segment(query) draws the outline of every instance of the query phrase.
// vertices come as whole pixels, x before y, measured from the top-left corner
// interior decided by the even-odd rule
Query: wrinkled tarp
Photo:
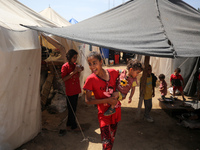
[[[200,56],[199,46],[200,48],[200,13],[196,10],[181,0],[132,0],[112,9],[69,27],[57,28],[49,28],[32,26],[28,26],[28,28],[53,34],[62,37],[81,42],[87,43],[101,47],[118,50],[118,51],[131,52],[137,54],[147,55],[151,56],[175,58],[176,57],[195,57]]]

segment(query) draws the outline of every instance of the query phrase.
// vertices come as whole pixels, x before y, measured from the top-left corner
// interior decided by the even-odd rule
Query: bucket
[[[109,60],[110,65],[114,65],[114,60]]]

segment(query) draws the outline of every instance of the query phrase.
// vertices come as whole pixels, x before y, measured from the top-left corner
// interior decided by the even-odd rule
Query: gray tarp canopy
[[[200,13],[192,7],[180,0],[132,0],[107,11],[78,23],[72,26],[60,28],[50,28],[30,26],[25,26],[27,27],[36,30],[52,34],[77,41],[86,43],[115,50],[151,56],[175,58],[178,57],[200,57]]]

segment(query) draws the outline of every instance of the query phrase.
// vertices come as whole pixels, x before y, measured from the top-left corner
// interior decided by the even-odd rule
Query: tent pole
[[[137,113],[136,118],[139,119],[141,111],[141,109],[143,101],[146,88],[146,83],[147,75],[148,67],[150,59],[150,56],[145,56],[144,64],[144,68],[142,76],[140,82],[141,80],[140,85],[140,94],[138,106],[138,109]]]

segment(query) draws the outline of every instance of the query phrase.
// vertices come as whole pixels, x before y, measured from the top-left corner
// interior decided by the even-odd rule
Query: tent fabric
[[[137,54],[152,56],[173,58],[180,57],[195,57],[200,56],[200,50],[199,52],[200,42],[200,13],[196,10],[181,0],[131,0],[119,6],[93,17],[72,26],[60,28],[47,28],[32,26],[26,26],[29,28],[63,37],[77,41],[86,43],[110,49],[114,49],[119,51],[130,52]]]
[[[55,11],[50,7],[49,7],[40,12],[38,13],[40,14],[44,17],[46,17],[53,22],[54,22],[60,26],[60,27],[65,26],[69,26],[72,24],[69,22],[61,16]]]
[[[185,94],[190,96],[194,96],[197,90],[198,73],[198,71],[200,64],[199,57],[196,57],[192,58],[182,58],[174,59],[173,67],[173,71],[178,67],[181,69],[181,73],[179,73],[183,76],[184,80],[184,90]]]
[[[23,144],[28,141],[32,139],[40,132],[41,128],[41,117],[40,94],[39,84],[40,82],[41,56],[41,48],[38,37],[38,32],[25,28],[19,25],[21,23],[26,23],[30,25],[34,25],[48,27],[56,27],[55,23],[51,22],[24,5],[15,0],[0,0],[0,62],[0,77],[1,81],[0,94],[0,147],[1,150],[11,150],[15,149]]]
[[[18,147],[24,143],[34,138],[38,133],[41,129],[41,117],[40,96],[39,87],[40,79],[41,57],[41,52],[37,33],[30,30],[20,32],[8,30],[6,28],[0,27],[0,61],[1,59],[0,68],[0,77],[1,81],[0,94],[0,147],[1,150],[12,150]]]
[[[56,24],[43,17],[29,8],[22,4],[16,0],[0,0],[0,12],[1,16],[0,21],[0,26],[8,29],[15,30],[27,30],[27,28],[25,28],[19,25],[21,23],[27,24],[30,25],[36,25],[46,27],[58,27]],[[27,19],[28,18],[30,19]]]

